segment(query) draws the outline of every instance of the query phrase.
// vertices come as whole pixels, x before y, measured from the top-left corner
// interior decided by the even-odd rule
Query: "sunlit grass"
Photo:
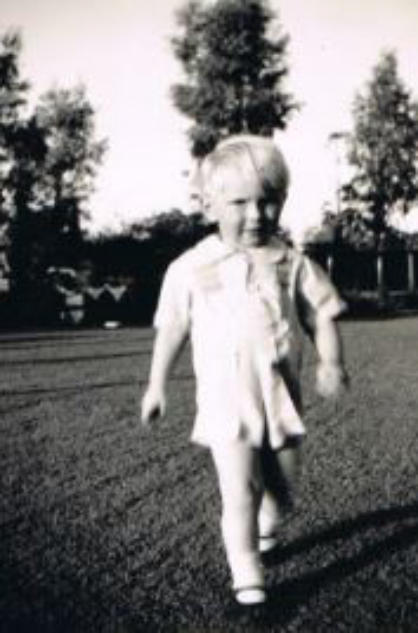
[[[139,398],[148,374],[152,331],[139,329],[75,331],[0,336],[0,461],[1,493],[0,629],[6,631],[96,632],[137,631],[407,631],[418,621],[418,568],[407,561],[417,560],[418,520],[416,485],[418,471],[416,401],[418,320],[412,319],[342,323],[352,387],[337,406],[317,399],[312,389],[313,353],[309,351],[304,375],[307,434],[303,480],[296,515],[283,529],[283,545],[267,569],[273,597],[269,612],[253,616],[236,612],[231,599],[228,576],[219,534],[219,501],[213,469],[208,453],[188,444],[194,409],[193,383],[188,351],[184,354],[170,384],[170,415],[147,432],[139,426]]]

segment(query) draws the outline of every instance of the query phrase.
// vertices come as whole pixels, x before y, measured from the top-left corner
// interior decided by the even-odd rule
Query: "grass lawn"
[[[337,407],[316,397],[311,386],[313,355],[309,352],[304,374],[307,435],[303,481],[297,511],[283,529],[282,547],[266,560],[268,581],[272,591],[271,607],[249,613],[236,608],[231,597],[228,574],[219,535],[220,506],[212,464],[206,452],[187,443],[194,409],[193,382],[188,353],[184,353],[170,384],[170,415],[150,433],[138,425],[139,394],[147,375],[153,334],[148,329],[88,330],[0,335],[0,552],[0,632],[113,633],[170,631],[182,633],[269,631],[315,633],[346,632],[418,632],[418,475],[417,362],[418,318],[392,320],[343,322],[342,327],[352,385]]]

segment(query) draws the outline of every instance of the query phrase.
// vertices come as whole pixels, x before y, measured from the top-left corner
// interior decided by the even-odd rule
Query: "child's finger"
[[[161,417],[161,409],[159,405],[157,405],[153,407],[149,413],[149,419],[150,421],[154,421],[159,418]]]
[[[143,409],[141,417],[142,426],[146,427],[150,425],[149,424],[162,417],[162,411],[160,405],[155,405],[148,408]]]

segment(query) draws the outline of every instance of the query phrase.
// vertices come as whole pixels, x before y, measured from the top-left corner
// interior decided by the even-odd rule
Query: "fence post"
[[[382,308],[385,304],[386,290],[385,286],[384,269],[384,263],[383,250],[379,249],[377,252],[377,280],[378,302]]]
[[[415,274],[414,257],[414,253],[412,250],[408,250],[407,254],[408,266],[408,290],[411,294],[415,292],[416,283],[415,282]]]

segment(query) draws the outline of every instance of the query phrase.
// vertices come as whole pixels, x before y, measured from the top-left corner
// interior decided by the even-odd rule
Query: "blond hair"
[[[258,175],[265,190],[275,197],[280,207],[284,204],[288,190],[290,177],[288,168],[282,153],[275,143],[271,138],[253,135],[242,134],[229,137],[219,143],[212,152],[205,157],[199,167],[198,180],[202,199],[207,201],[213,191],[220,184],[217,178],[223,170],[232,166],[239,168],[242,173],[246,173],[250,170]]]

